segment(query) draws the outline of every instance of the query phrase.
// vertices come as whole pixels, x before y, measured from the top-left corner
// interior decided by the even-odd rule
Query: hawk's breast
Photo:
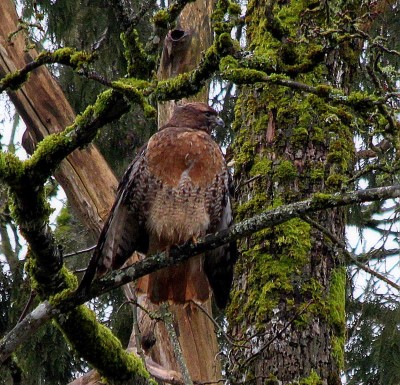
[[[146,226],[150,233],[167,243],[182,243],[192,238],[204,235],[212,222],[220,219],[222,208],[222,196],[225,192],[225,180],[227,172],[223,156],[218,146],[206,132],[184,128],[170,127],[159,132],[148,142],[147,161],[148,171],[154,181],[149,202],[147,221]]]

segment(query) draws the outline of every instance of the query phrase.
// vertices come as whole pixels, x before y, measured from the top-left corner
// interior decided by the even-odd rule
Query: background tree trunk
[[[117,181],[113,173],[95,146],[91,144],[84,149],[75,151],[62,162],[60,168],[54,173],[57,180],[63,188],[73,208],[96,239],[103,225],[103,220],[107,215],[114,201]],[[27,126],[27,130],[24,135],[24,146],[28,153],[32,153],[37,143],[50,134],[61,131],[75,120],[75,114],[57,82],[46,67],[42,66],[32,72],[27,82],[18,91],[9,92],[9,96],[17,110]],[[18,18],[13,0],[5,0],[0,3],[1,22],[0,27],[0,75],[3,76],[22,68],[37,56],[37,51],[33,49],[26,49],[25,31],[21,31],[8,40],[9,35],[18,30]]]
[[[332,385],[340,384],[340,371],[343,367],[343,354],[345,338],[345,272],[335,251],[319,232],[315,230],[305,220],[295,219],[281,225],[256,233],[241,243],[241,258],[236,267],[236,277],[233,299],[228,311],[230,330],[236,339],[248,341],[249,349],[234,349],[231,371],[234,381],[250,380],[262,385],[268,379],[280,384],[288,384],[300,380]],[[236,221],[241,220],[267,208],[302,200],[315,193],[339,189],[351,162],[353,151],[349,123],[335,108],[328,106],[318,98],[273,85],[243,87],[235,111],[235,180],[237,195]],[[304,72],[300,69],[309,58],[308,53],[319,48],[308,42],[306,47],[297,40],[301,34],[300,25],[314,24],[324,21],[323,12],[303,17],[305,9],[298,9],[298,3],[278,3],[266,1],[251,1],[247,8],[249,46],[261,55],[267,55],[280,72],[298,71],[291,74],[296,80],[296,75],[315,85],[327,82],[321,71],[323,55]],[[344,210],[328,210],[313,215],[313,219],[340,239],[344,238]],[[284,24],[289,18],[291,23],[297,22],[297,27]],[[287,16],[278,19],[278,14]],[[330,114],[333,120],[327,121]]]

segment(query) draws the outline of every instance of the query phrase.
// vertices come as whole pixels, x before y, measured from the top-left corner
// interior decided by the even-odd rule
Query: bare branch
[[[79,250],[78,251],[63,255],[63,258],[67,258],[78,255],[86,253],[92,251],[96,248],[96,244],[85,249]]]
[[[348,251],[345,244],[339,240],[336,236],[329,231],[323,226],[309,217],[304,215],[303,219],[314,227],[316,228],[324,234],[329,238],[337,245],[342,249],[343,253],[347,259],[349,261],[354,264],[361,269],[375,277],[381,280],[398,290],[400,290],[400,286],[394,282],[390,280],[382,274],[374,270],[360,262],[358,260],[356,256]]]

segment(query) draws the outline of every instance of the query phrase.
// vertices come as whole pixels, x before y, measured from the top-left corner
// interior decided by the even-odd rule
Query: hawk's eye
[[[211,113],[210,112],[206,112],[205,115],[206,117],[210,117],[211,115]]]

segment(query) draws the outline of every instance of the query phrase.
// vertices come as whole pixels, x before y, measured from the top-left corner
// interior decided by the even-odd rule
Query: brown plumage
[[[127,169],[119,185],[117,197],[107,221],[100,236],[98,244],[81,285],[83,288],[89,284],[96,273],[100,275],[111,269],[118,269],[136,251],[147,254],[166,250],[173,245],[182,243],[228,227],[232,221],[229,191],[229,175],[223,155],[220,149],[210,136],[212,128],[223,123],[215,111],[204,103],[190,103],[176,108],[170,121],[157,132],[142,149]],[[219,307],[226,307],[232,278],[233,264],[236,258],[236,247],[233,243],[209,252],[207,256],[197,256],[178,266],[163,269],[139,280],[137,286],[138,292],[144,292],[152,302],[157,303],[170,300],[179,304],[191,300],[199,302],[207,300],[210,295],[209,284],[213,290],[216,302]]]

